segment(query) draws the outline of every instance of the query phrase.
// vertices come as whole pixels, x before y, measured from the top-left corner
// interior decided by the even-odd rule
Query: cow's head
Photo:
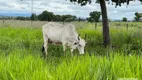
[[[78,36],[78,41],[74,43],[74,46],[78,48],[76,49],[78,49],[80,54],[84,54],[84,48],[86,44],[85,40],[80,38],[79,34]]]

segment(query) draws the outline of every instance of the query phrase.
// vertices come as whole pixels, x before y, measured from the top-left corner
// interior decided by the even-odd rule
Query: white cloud
[[[34,13],[39,14],[44,10],[50,11],[55,13],[56,14],[70,14],[75,15],[79,17],[84,17],[84,18],[89,16],[89,13],[92,11],[100,11],[100,5],[95,3],[95,1],[91,4],[89,5],[88,3],[87,5],[82,7],[76,3],[77,4],[71,3],[70,4],[69,0],[65,1],[67,0],[34,0],[33,11]],[[135,2],[132,1],[128,6],[128,8],[126,4],[125,4],[120,7],[115,8],[115,5],[107,4],[108,15],[110,19],[122,19],[122,17],[127,17],[129,19],[133,19],[135,11],[136,12],[141,12],[142,14],[142,6],[139,1],[135,1]],[[0,6],[1,4],[0,10],[1,12],[0,13],[15,13],[24,14],[22,13],[28,14],[26,13],[30,14],[31,12],[31,0],[22,0],[24,1],[18,0],[0,0]]]

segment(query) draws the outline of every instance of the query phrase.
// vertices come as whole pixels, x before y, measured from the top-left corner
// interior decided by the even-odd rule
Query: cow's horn
[[[78,40],[80,40],[80,36],[79,38],[80,34],[79,33],[78,38]]]

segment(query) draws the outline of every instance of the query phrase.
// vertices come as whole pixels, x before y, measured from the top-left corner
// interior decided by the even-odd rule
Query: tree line
[[[52,12],[46,11],[46,10],[41,13],[42,14],[37,15],[34,13],[30,15],[32,16],[28,17],[25,17],[19,16],[14,19],[19,20],[27,20],[40,21],[60,21],[65,22],[63,21],[67,22],[74,21],[78,20],[76,16],[68,14],[66,15],[56,15]]]
[[[98,24],[96,23],[102,20],[100,20],[101,12],[99,11],[94,11],[90,12],[89,17],[85,19],[79,18],[77,18],[77,17],[73,15],[68,15],[70,14],[66,15],[55,15],[53,12],[43,11],[41,14],[37,15],[33,13],[30,17],[25,17],[21,16],[15,17],[7,17],[9,16],[5,17],[1,17],[0,19],[5,20],[9,20],[13,19],[20,20],[29,20],[38,21],[36,20],[43,21],[58,21],[62,22],[65,21],[65,22],[69,21],[67,22],[72,21],[80,21],[78,22],[82,21],[86,21],[87,20],[89,22],[95,22],[95,26]],[[133,21],[136,22],[142,21],[142,13],[135,12],[134,14],[135,16]],[[119,21],[126,22],[128,21],[127,17],[122,17],[122,20]]]
[[[89,17],[85,19],[89,22],[93,22],[97,23],[98,22],[102,20],[100,20],[101,12],[97,11],[92,11],[91,13],[90,11]],[[134,15],[135,15],[134,18],[133,22],[137,22],[142,21],[142,13],[135,12]],[[122,22],[127,22],[128,21],[127,17],[122,17],[122,21],[121,19]],[[96,24],[95,23],[95,25],[96,25]]]
[[[56,15],[52,12],[44,11],[42,13],[38,15],[34,14],[31,15],[30,19],[34,21],[38,20],[41,21],[63,21],[61,22],[68,21],[74,21],[78,18],[76,16],[68,14],[66,15]]]
[[[142,13],[135,12],[134,14],[135,16],[133,21],[136,22],[142,21]],[[122,20],[123,22],[127,22],[127,18],[125,17],[123,17]]]

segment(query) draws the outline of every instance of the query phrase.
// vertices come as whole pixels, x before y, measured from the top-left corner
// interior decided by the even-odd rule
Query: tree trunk
[[[106,48],[109,44],[110,46],[110,42],[109,29],[108,23],[107,10],[105,0],[100,0],[100,4],[101,8],[102,17],[103,31],[103,44]]]

